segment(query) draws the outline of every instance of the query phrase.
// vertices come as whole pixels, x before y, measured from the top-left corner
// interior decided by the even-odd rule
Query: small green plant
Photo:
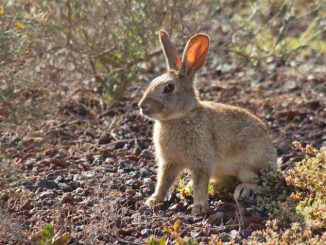
[[[164,245],[168,244],[166,242],[166,238],[164,237],[158,238],[154,236],[151,236],[148,240],[148,242],[144,244],[147,245],[145,244],[150,245]]]
[[[39,241],[39,245],[63,245],[67,244],[68,240],[69,237],[67,233],[61,234],[63,235],[58,235],[56,234],[54,229],[53,224],[46,224],[45,228],[43,229],[41,233],[41,237]]]
[[[194,238],[186,236],[183,237],[180,235],[181,231],[180,227],[181,225],[181,221],[177,220],[173,225],[172,227],[168,226],[164,226],[163,228],[165,233],[167,233],[168,237],[164,237],[158,238],[154,236],[152,236],[149,238],[147,243],[144,244],[148,245],[164,245],[171,244],[170,241],[175,241],[175,245],[198,245],[198,243]],[[222,241],[213,236],[209,238],[209,244],[216,245],[222,245]]]
[[[176,191],[178,192],[177,196],[181,199],[186,199],[191,197],[193,193],[193,186],[191,181],[188,181],[187,184],[185,179],[180,179],[180,180],[177,186]],[[210,183],[208,189],[208,193],[210,197],[214,197],[218,195],[220,192],[219,188],[214,184],[212,183]]]
[[[189,181],[188,183],[184,183],[186,182],[185,179],[180,179],[180,181],[178,183],[176,190],[178,192],[177,196],[181,199],[191,198],[190,197],[192,196],[193,192],[192,183]]]
[[[180,234],[180,226],[181,222],[180,220],[176,220],[176,221],[172,227],[166,226],[164,226],[164,232],[168,234],[168,238],[167,239],[164,237],[158,238],[154,236],[151,236],[149,239],[147,244],[150,245],[166,245],[171,240],[175,240],[177,245],[198,245],[198,242],[193,239],[193,238],[185,236],[186,237],[181,237]]]
[[[51,241],[55,234],[53,225],[51,224],[46,224],[45,228],[42,231],[41,235],[41,239],[39,243],[41,245],[48,245],[52,244]]]

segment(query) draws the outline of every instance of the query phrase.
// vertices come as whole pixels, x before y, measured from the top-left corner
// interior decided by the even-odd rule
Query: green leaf
[[[176,221],[173,226],[174,231],[178,231],[179,230],[179,226],[181,221],[179,219],[177,220]]]
[[[165,237],[161,237],[159,241],[159,245],[166,245],[166,238]]]

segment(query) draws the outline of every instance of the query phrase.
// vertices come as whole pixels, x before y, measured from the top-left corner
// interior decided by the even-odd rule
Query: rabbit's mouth
[[[141,108],[140,107],[140,111],[142,115],[146,116],[150,116],[152,114],[151,110],[145,110]]]
[[[147,118],[150,119],[154,120],[158,120],[160,121],[164,119],[161,114],[162,113],[158,113],[152,110],[146,110],[140,109],[140,111],[141,115],[142,115]]]

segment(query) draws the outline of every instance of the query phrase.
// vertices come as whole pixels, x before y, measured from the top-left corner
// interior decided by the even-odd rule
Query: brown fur
[[[158,181],[155,192],[147,201],[147,205],[151,206],[163,201],[169,190],[183,169],[188,169],[192,173],[194,194],[193,214],[204,213],[207,209],[208,189],[209,180],[221,184],[228,185],[234,182],[234,178],[238,179],[240,183],[235,189],[234,196],[236,200],[251,197],[255,190],[258,171],[262,169],[276,168],[276,152],[269,137],[265,126],[259,119],[249,112],[241,108],[212,102],[200,101],[197,96],[193,83],[195,72],[205,63],[208,46],[208,37],[203,34],[199,34],[190,39],[185,49],[182,61],[170,61],[171,57],[166,57],[168,64],[180,64],[178,71],[172,70],[153,80],[139,103],[142,113],[155,120],[153,137],[158,165]],[[174,93],[167,94],[162,92],[167,84],[174,84]],[[170,42],[167,33],[164,33],[164,42]],[[161,47],[173,47],[171,42]],[[191,57],[187,63],[187,57],[189,50]],[[165,50],[165,54],[172,52]]]

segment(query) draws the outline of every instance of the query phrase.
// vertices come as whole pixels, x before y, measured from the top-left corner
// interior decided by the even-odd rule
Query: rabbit
[[[176,181],[179,175],[186,169],[191,173],[193,185],[193,201],[192,214],[197,215],[205,214],[208,208],[208,186],[210,181],[227,186],[236,179],[239,183],[235,188],[233,196],[236,201],[254,198],[257,185],[257,178],[262,169],[276,169],[276,151],[268,134],[266,127],[262,121],[246,110],[233,106],[200,100],[194,82],[196,72],[203,66],[206,61],[209,45],[209,36],[200,33],[190,38],[185,47],[181,60],[166,31],[160,30],[159,37],[168,68],[166,73],[154,79],[150,84],[138,104],[142,115],[154,120],[153,139],[158,167],[157,185],[154,193],[145,203],[149,208],[163,202],[171,187]]]

